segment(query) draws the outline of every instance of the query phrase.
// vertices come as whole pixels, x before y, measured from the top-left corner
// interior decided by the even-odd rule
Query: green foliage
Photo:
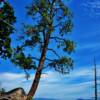
[[[11,40],[10,36],[13,32],[13,30],[14,30],[12,26],[13,24],[16,20],[16,18],[15,18],[13,9],[9,3],[5,2],[1,1],[3,2],[0,2],[0,5],[3,5],[1,6],[0,7],[0,54],[1,58],[6,58],[4,59],[9,58],[10,58],[12,53],[11,44]]]
[[[60,43],[58,46],[58,48],[63,48],[63,51],[69,53],[69,54],[74,51],[75,45],[73,41],[69,40],[64,40],[61,42]]]
[[[72,69],[73,67],[73,60],[71,58],[63,57],[62,58],[55,60],[48,64],[48,66],[52,67],[57,71],[63,74],[65,74],[69,72],[70,68]]]
[[[74,50],[75,46],[73,41],[67,40],[66,42],[65,40],[64,46],[66,46],[62,49],[65,51],[69,53],[70,53]]]
[[[21,53],[17,53],[12,59],[12,62],[16,64],[17,65],[21,64],[19,65],[24,69],[29,69],[27,70],[34,68],[32,69],[36,69],[36,65],[34,61],[33,62],[32,57],[28,56],[26,57],[23,52],[19,52]]]
[[[30,26],[30,23],[29,25],[24,24],[24,33],[25,38],[23,40],[23,44],[20,46],[16,47],[16,49],[14,55],[12,59],[13,62],[18,65],[22,68],[28,70],[33,68],[36,69],[39,65],[39,63],[41,60],[44,48],[46,48],[47,46],[46,53],[49,50],[53,53],[55,54],[55,56],[50,58],[49,59],[45,52],[45,56],[46,54],[45,60],[48,63],[43,62],[44,66],[48,65],[48,66],[53,68],[57,71],[61,73],[66,74],[69,70],[73,68],[73,61],[69,55],[67,54],[71,54],[74,51],[75,45],[73,41],[66,38],[68,33],[70,33],[72,30],[73,24],[72,19],[73,17],[71,12],[68,7],[64,4],[62,0],[33,0],[32,4],[26,7],[27,11],[27,14],[32,18],[33,22]],[[31,48],[29,47],[34,48],[33,51],[25,53],[27,48]],[[37,56],[34,56],[34,50],[36,47],[36,49],[38,48],[37,52]],[[60,55],[60,51],[64,51],[64,55],[66,55],[67,56]],[[55,43],[54,48],[53,47],[51,48],[52,43]],[[57,49],[59,49],[59,53],[58,51]],[[30,56],[27,55],[32,55]],[[48,44],[47,42],[48,40]],[[48,49],[49,47],[50,49]],[[53,41],[55,42],[52,42]],[[38,51],[39,50],[41,51]],[[36,54],[36,51],[35,52]],[[39,54],[41,55],[38,55]]]

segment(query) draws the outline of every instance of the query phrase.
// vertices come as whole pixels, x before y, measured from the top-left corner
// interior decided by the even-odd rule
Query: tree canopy
[[[16,17],[14,16],[14,12],[12,7],[9,3],[4,1],[5,0],[1,0],[0,3],[0,54],[1,58],[7,59],[5,58],[10,58],[12,54],[11,41],[10,35],[13,33],[14,28],[12,26],[16,20]]]
[[[4,3],[3,5],[4,6],[0,8],[0,23],[3,23],[1,24],[0,25],[0,51],[1,55],[3,58],[8,57],[11,57],[11,60],[13,63],[25,70],[25,71],[28,76],[27,70],[29,70],[34,69],[36,72],[34,80],[31,88],[29,91],[28,95],[27,100],[30,100],[30,97],[33,97],[35,93],[39,83],[43,69],[48,68],[54,68],[56,72],[57,71],[63,74],[65,74],[69,72],[73,67],[73,61],[69,54],[74,51],[75,44],[74,43],[72,40],[67,38],[67,36],[72,30],[73,25],[72,20],[72,14],[68,7],[66,6],[62,0],[33,0],[31,5],[30,3],[30,5],[26,7],[28,16],[32,19],[32,23],[30,24],[24,24],[24,29],[23,34],[20,34],[21,40],[20,44],[19,44],[12,50],[10,46],[11,38],[10,40],[10,35],[13,31],[13,28],[8,24],[12,25],[15,21],[14,13],[12,8],[11,7],[8,3]],[[12,58],[11,56],[11,52],[13,52],[12,55],[13,53]]]
[[[70,57],[62,55],[59,54],[60,51],[62,51],[65,53],[69,54],[73,51],[75,46],[73,41],[67,39],[67,34],[72,31],[73,24],[72,21],[72,14],[67,6],[65,6],[63,2],[60,0],[34,0],[31,5],[27,6],[27,13],[32,19],[33,21],[31,26],[30,24],[28,25],[24,24],[24,36],[23,43],[21,46],[17,46],[16,51],[12,60],[14,63],[18,65],[22,68],[27,70],[28,69],[37,69],[38,67],[38,62],[40,61],[41,55],[37,57],[33,55],[35,53],[39,54],[38,53],[42,54],[43,49],[45,46],[46,45],[48,45],[47,50],[47,52],[52,53],[53,53],[57,56],[53,59],[53,57],[47,57],[44,59],[48,61],[48,65],[46,62],[46,66],[52,67],[53,68],[57,71],[63,73],[63,74],[66,73],[66,70],[69,71],[68,69],[72,68],[73,64],[73,60]],[[34,49],[30,49],[34,52],[29,53],[28,50],[26,54],[26,50],[27,48],[32,48]],[[34,51],[35,46],[38,50],[39,51],[35,52]],[[50,43],[52,46],[52,43],[55,44],[55,47],[50,46]],[[46,40],[48,37],[48,43],[46,44]],[[59,52],[58,51],[59,48]]]

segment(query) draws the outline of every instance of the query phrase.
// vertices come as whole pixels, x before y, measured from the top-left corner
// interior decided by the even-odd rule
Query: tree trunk
[[[36,91],[39,84],[39,83],[41,76],[44,63],[45,59],[45,57],[48,45],[49,39],[49,35],[47,35],[44,45],[41,56],[39,63],[38,68],[36,72],[35,77],[30,90],[27,96],[27,100],[32,100],[29,98],[32,98],[35,94]]]
[[[35,77],[30,90],[27,96],[27,100],[32,100],[30,99],[34,96],[38,86],[40,79],[42,71],[41,69],[41,71],[37,71],[35,75]]]

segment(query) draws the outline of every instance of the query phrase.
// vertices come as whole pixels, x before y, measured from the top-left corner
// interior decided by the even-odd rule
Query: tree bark
[[[44,63],[47,49],[49,40],[49,34],[47,34],[46,39],[44,42],[44,45],[41,56],[39,63],[38,68],[36,72],[35,77],[30,90],[29,91],[28,96],[27,94],[27,99],[25,100],[32,100],[29,98],[32,98],[35,94],[36,91],[39,84],[39,83],[41,76]]]

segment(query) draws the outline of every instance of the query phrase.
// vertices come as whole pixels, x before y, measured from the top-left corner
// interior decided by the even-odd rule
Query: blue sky
[[[73,30],[71,35],[70,35],[72,39],[76,42],[76,47],[75,51],[72,55],[74,59],[74,69],[68,75],[64,75],[64,76],[58,73],[51,70],[46,72],[48,74],[43,74],[41,80],[40,84],[35,96],[37,98],[53,98],[63,100],[74,100],[78,98],[90,98],[94,96],[94,92],[93,85],[94,87],[93,76],[93,59],[94,55],[96,58],[98,73],[97,71],[98,77],[98,84],[100,84],[100,63],[99,59],[100,55],[100,10],[100,0],[62,0],[64,1],[66,5],[68,5],[73,12],[74,16],[73,21],[74,25]],[[22,87],[27,91],[29,89],[33,79],[34,74],[32,73],[30,73],[31,75],[30,79],[28,81],[25,79],[25,75],[23,71],[14,65],[9,62],[10,61],[5,61],[1,60],[0,66],[0,81],[2,84],[0,85],[8,90],[9,90],[16,87]],[[29,1],[23,0],[8,0],[14,8],[16,17],[17,17],[17,22],[15,25],[16,28],[17,26],[17,31],[18,33],[21,28],[20,24],[24,22],[27,23],[31,22],[31,21],[28,16],[27,18],[25,7],[28,3],[29,5],[30,0]],[[100,92],[100,86],[98,86],[98,92]],[[16,43],[15,41],[14,46]]]

